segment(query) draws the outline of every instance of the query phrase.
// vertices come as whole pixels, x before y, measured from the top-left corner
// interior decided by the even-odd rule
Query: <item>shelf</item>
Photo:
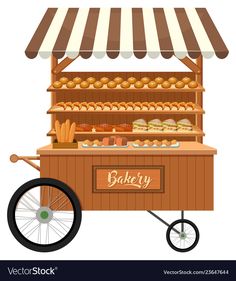
[[[180,136],[187,137],[203,136],[205,135],[199,128],[195,127],[194,126],[194,130],[185,132],[181,132],[177,131],[170,132],[164,131],[166,132],[79,132],[75,132],[76,135],[81,135],[100,136],[113,135],[132,136],[143,136],[141,137],[150,136],[175,136],[182,137]],[[46,135],[49,136],[55,136],[55,130],[53,129]]]
[[[124,110],[103,110],[105,111],[99,110],[90,110],[84,111],[74,110],[76,111],[70,110],[63,110],[57,111],[51,110],[51,109],[47,111],[48,114],[65,113],[73,113],[73,114],[77,113],[82,114],[80,113],[95,114],[108,114],[106,113],[113,114],[203,114],[206,112],[199,107],[198,109],[192,110],[148,110]]]
[[[91,85],[90,87],[86,88],[81,88],[77,85],[76,88],[66,88],[68,87],[64,86],[61,88],[55,88],[51,85],[47,90],[47,91],[52,92],[64,92],[62,91],[70,92],[91,91],[99,91],[101,92],[106,91],[104,92],[111,91],[113,92],[118,91],[132,92],[136,92],[163,93],[170,93],[177,92],[181,93],[192,92],[202,92],[206,90],[200,85],[196,88],[190,88],[187,86],[183,88],[178,89],[173,85],[169,88],[163,88],[159,86],[155,88],[147,88],[149,87],[145,86],[142,88],[134,88],[136,87],[132,86],[129,88],[120,88],[122,87],[118,86],[115,88],[109,88],[105,85],[101,88],[95,88]]]

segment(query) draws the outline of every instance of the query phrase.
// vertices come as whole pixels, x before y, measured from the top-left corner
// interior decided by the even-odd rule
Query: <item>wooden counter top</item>
[[[130,145],[126,148],[85,148],[81,147],[81,142],[79,142],[78,149],[53,149],[51,144],[38,149],[36,154],[43,155],[212,155],[217,153],[217,150],[213,148],[203,144],[196,142],[180,142],[180,148],[135,148]]]

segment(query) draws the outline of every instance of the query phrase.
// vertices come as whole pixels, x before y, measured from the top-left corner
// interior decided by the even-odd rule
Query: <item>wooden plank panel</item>
[[[196,209],[199,210],[204,210],[205,208],[205,165],[204,156],[196,156]]]
[[[208,210],[213,210],[214,208],[214,191],[213,187],[214,185],[214,171],[213,156],[206,156],[204,157],[205,161],[205,209]]]
[[[136,203],[135,198],[135,193],[130,192],[132,193],[127,194],[127,206],[129,210],[135,210]],[[127,165],[134,166],[135,164],[135,157],[133,156],[127,156]]]
[[[110,197],[109,195],[110,200],[109,207],[110,205],[110,210],[118,210],[119,208],[119,193],[115,192],[110,193]],[[119,166],[118,165],[118,156],[116,155],[109,156],[111,157],[110,164],[111,165]]]
[[[102,204],[101,199],[103,195],[104,194],[98,193],[94,193],[93,190],[93,186],[91,185],[92,186],[87,188],[91,189],[92,202],[92,206],[93,210],[98,210],[102,209]],[[102,164],[102,160],[103,156],[93,156],[92,159],[92,165],[95,166],[100,166]],[[92,170],[92,167],[91,168]]]
[[[137,210],[145,210],[144,194],[140,193],[136,193],[135,196],[136,205],[135,208]],[[145,166],[144,159],[144,157],[142,156],[135,156],[135,161],[136,165]]]
[[[75,159],[76,159],[75,168],[76,175],[75,176],[76,180],[75,185],[76,183],[76,193],[80,202],[81,208],[83,211],[85,208],[85,187],[86,189],[85,182],[85,167],[84,163],[85,161],[83,156],[76,156]]]
[[[153,210],[153,195],[156,193],[143,193],[144,199],[144,204],[145,210]],[[144,157],[144,162],[145,166],[151,166],[153,165],[153,161],[152,156],[147,156],[149,155],[145,156]]]
[[[119,203],[119,210],[126,210],[128,206],[127,205],[127,199],[128,193],[124,193],[120,192],[118,193]],[[118,158],[118,162],[119,166],[122,166],[127,165],[127,156],[119,156]]]
[[[187,158],[188,172],[188,176],[187,180],[188,190],[187,195],[188,193],[188,209],[191,210],[195,210],[196,206],[196,168],[196,158],[193,156],[188,156]]]
[[[47,156],[40,156],[40,177],[51,177],[50,172],[50,158]],[[44,187],[40,189],[40,201],[42,206],[47,206],[48,202],[48,191],[47,187]]]
[[[162,208],[162,198],[165,193],[166,195],[166,183],[168,184],[169,177],[167,180],[166,177],[167,176],[166,171],[167,167],[164,167],[164,192],[162,193],[153,193],[153,199],[152,201],[153,205],[152,210],[161,210]],[[163,158],[163,156],[152,156],[152,161],[153,165],[165,165],[162,160]],[[168,185],[167,187],[167,192],[168,190]]]
[[[188,169],[187,160],[187,156],[179,156],[179,209],[183,210],[187,210],[188,208]]]
[[[93,209],[92,192],[92,160],[93,162],[92,156],[87,156],[85,157],[84,158],[84,174],[82,175],[84,178],[84,205],[86,210],[91,210]]]
[[[161,194],[161,196],[160,209],[165,210],[171,209],[170,208],[171,204],[170,200],[171,186],[171,162],[172,156],[162,156],[161,159],[161,165],[163,165],[165,170],[164,185],[164,193]]]
[[[101,193],[101,209],[104,210],[109,210],[110,208],[110,193],[108,192],[103,192],[105,193]],[[100,161],[101,159],[101,165],[107,166],[112,165],[110,164],[111,160],[111,158],[113,157],[109,156],[101,156]]]
[[[169,191],[170,197],[170,210],[178,210],[179,208],[179,156],[171,156],[170,159],[170,187]]]

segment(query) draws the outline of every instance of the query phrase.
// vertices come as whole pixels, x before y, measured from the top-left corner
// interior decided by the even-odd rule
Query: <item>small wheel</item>
[[[7,216],[10,229],[15,238],[24,246],[32,250],[42,252],[48,252],[57,250],[68,244],[76,235],[80,227],[82,215],[79,201],[74,192],[63,182],[49,178],[38,178],[25,183],[13,195],[9,203]]]
[[[171,248],[179,252],[186,252],[192,250],[198,243],[200,235],[199,236],[199,231],[196,225],[192,222],[188,220],[184,219],[180,219],[175,221],[171,224],[169,226],[166,233],[166,238],[168,243]]]

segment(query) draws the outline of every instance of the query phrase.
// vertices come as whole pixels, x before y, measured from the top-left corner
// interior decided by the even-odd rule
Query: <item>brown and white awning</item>
[[[73,59],[79,55],[84,58],[89,58],[92,54],[97,58],[102,58],[106,55],[113,59],[119,56],[129,58],[133,55],[140,59],[147,55],[152,58],[157,58],[160,54],[165,58],[169,58],[174,55],[180,59],[188,56],[192,58],[197,58],[201,53],[204,57],[209,58],[215,54],[218,58],[224,58],[228,55],[228,50],[224,43],[211,18],[205,8],[115,8],[49,8],[46,12],[43,18],[31,40],[26,50],[27,57],[34,58],[39,54],[43,58],[47,58],[53,54],[59,59],[65,55]]]

